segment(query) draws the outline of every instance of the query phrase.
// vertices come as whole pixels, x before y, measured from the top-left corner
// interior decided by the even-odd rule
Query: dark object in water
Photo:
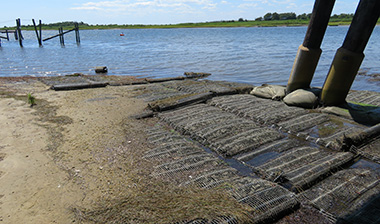
[[[108,71],[107,67],[105,66],[99,66],[95,68],[95,73],[107,73]]]

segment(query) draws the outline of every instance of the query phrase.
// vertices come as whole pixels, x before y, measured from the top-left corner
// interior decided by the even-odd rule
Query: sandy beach
[[[142,102],[130,97],[130,91],[122,87],[117,87],[102,89],[92,89],[75,92],[59,92],[49,91],[47,86],[37,81],[30,80],[25,82],[3,82],[1,86],[4,95],[0,99],[0,122],[3,127],[0,131],[0,146],[1,154],[0,167],[1,177],[0,204],[0,220],[4,223],[70,223],[75,220],[70,209],[76,206],[84,206],[93,203],[101,195],[111,193],[114,184],[109,182],[110,180],[106,162],[113,154],[112,150],[123,145],[136,149],[143,150],[144,142],[137,142],[144,138],[136,137],[139,133],[138,124],[130,116],[143,110],[146,105]],[[36,106],[30,107],[25,97],[30,92],[36,99]]]

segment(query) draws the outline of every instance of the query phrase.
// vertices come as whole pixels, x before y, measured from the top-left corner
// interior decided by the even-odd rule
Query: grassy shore
[[[250,20],[240,21],[217,21],[211,22],[189,23],[170,24],[152,25],[145,25],[141,24],[127,25],[129,24],[121,25],[116,24],[100,25],[91,25],[84,23],[80,23],[79,26],[81,30],[88,29],[158,29],[181,28],[195,28],[230,27],[267,27],[290,26],[307,26],[310,20],[307,19],[303,20],[296,19],[294,20],[283,20],[261,21]],[[72,29],[74,26],[74,22],[62,22],[64,23],[43,24],[42,29],[47,30],[54,30],[62,26],[64,30]],[[330,26],[350,25],[352,19],[331,19],[329,23]],[[21,27],[24,30],[34,30],[34,27],[31,25]],[[15,29],[15,27],[9,27],[5,28],[0,28],[1,31],[6,29],[11,30]],[[377,23],[380,24],[380,19]]]

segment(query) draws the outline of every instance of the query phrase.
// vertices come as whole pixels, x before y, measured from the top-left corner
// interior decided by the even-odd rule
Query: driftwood
[[[95,82],[91,83],[77,83],[65,84],[55,85],[51,87],[52,90],[59,91],[70,90],[74,90],[90,88],[98,88],[105,87],[110,84],[106,82]]]

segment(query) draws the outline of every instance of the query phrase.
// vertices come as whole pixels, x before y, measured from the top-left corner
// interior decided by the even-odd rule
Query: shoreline
[[[85,28],[83,27],[79,29],[84,30],[123,30],[144,29],[189,29],[216,28],[261,28],[282,27],[306,27],[309,25],[307,24],[295,24],[285,25],[279,24],[277,25],[263,25],[241,26],[228,26],[230,25],[222,26],[187,26],[165,25],[155,25],[151,26],[149,25],[145,25],[148,27],[128,27],[128,26],[116,28]],[[328,26],[334,27],[338,26],[339,27],[346,27],[350,25],[351,24],[336,24],[338,25],[332,24]],[[56,31],[56,29],[43,29],[41,30],[50,31]],[[23,31],[35,31],[32,29],[25,29],[24,27]],[[0,29],[1,31],[5,31],[7,29],[1,28]],[[66,27],[68,28],[63,28],[66,29],[70,29],[70,27]],[[380,27],[380,24],[375,25]]]
[[[232,22],[226,21],[206,22],[192,23],[166,24],[156,24],[158,25],[150,24],[142,24],[120,25],[97,25],[80,26],[79,28],[82,30],[103,30],[126,29],[165,29],[188,28],[223,28],[252,27],[295,27],[308,26],[309,20],[298,20],[295,22],[292,20],[277,20],[273,21],[248,21],[242,22],[236,21]],[[349,26],[352,22],[342,21],[330,21],[328,26]],[[23,30],[34,31],[34,27],[27,27],[23,26],[22,28]],[[48,28],[44,25],[41,30],[56,30],[58,28]],[[15,29],[15,27],[8,27],[6,28],[0,28],[1,31]],[[73,28],[69,26],[67,27],[62,27],[65,29],[69,29]],[[380,25],[379,21],[376,26]]]

